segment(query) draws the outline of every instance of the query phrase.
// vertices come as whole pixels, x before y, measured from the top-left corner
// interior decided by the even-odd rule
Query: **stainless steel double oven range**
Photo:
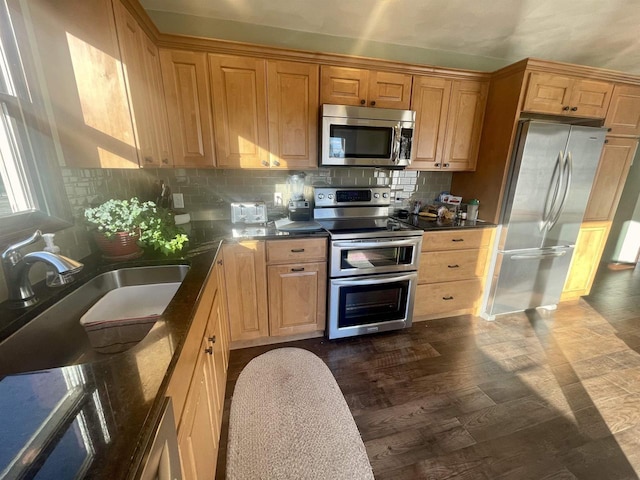
[[[389,218],[390,187],[363,188],[359,187],[314,187],[314,217],[330,234],[328,321],[328,335],[331,339],[404,328],[411,325],[423,231]]]

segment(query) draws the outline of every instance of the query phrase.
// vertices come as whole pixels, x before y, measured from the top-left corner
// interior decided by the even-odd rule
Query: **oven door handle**
[[[333,241],[332,246],[343,248],[365,248],[384,247],[407,246],[416,246],[419,244],[421,237],[417,237],[415,238],[409,239],[387,240],[378,242],[358,241],[347,241],[343,242],[339,241]]]
[[[387,277],[382,279],[377,279],[369,277],[365,279],[358,278],[352,279],[332,279],[331,283],[335,285],[348,285],[352,286],[361,285],[374,285],[383,284],[415,279],[415,272],[411,274],[401,275],[395,275],[391,277]]]

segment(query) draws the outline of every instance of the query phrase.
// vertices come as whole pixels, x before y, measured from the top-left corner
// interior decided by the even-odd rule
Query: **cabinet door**
[[[23,53],[37,56],[43,83],[52,94],[50,108],[51,120],[54,124],[66,167],[94,168],[139,168],[138,155],[113,12],[111,0],[35,0],[19,4],[28,12],[33,28],[29,34],[33,40],[32,51]]]
[[[270,334],[274,336],[279,336],[324,330],[326,311],[326,263],[307,263],[273,266],[268,266],[269,302]]]
[[[215,126],[215,140],[218,166],[237,168],[269,168],[266,81],[266,61],[261,59],[209,54],[210,79],[213,97],[213,107]]]
[[[343,67],[327,66],[323,65],[321,68],[321,80],[320,84],[321,92],[321,104],[337,104],[342,105],[365,106],[369,95],[369,70]]]
[[[369,71],[369,89],[368,102],[367,106],[385,108],[401,109],[405,110],[409,109],[411,94],[412,76],[407,74],[376,71]]]
[[[151,134],[154,159],[159,158],[160,167],[173,167],[168,120],[161,74],[159,50],[150,38],[141,31],[142,51],[142,59],[144,66],[147,92],[149,117],[147,120]],[[146,163],[143,158],[142,167]]]
[[[265,251],[265,241],[248,241],[235,244],[227,244],[223,246],[223,255],[228,311],[232,341],[245,340],[267,337],[269,333],[268,322]]]
[[[268,98],[269,140],[270,166],[289,169],[317,168],[317,154],[319,106],[319,69],[317,65],[293,62],[269,61],[267,82]]]
[[[640,86],[632,85],[616,85],[614,88],[609,108],[605,122],[605,126],[609,127],[611,135],[617,135],[632,136],[636,137],[640,136]]]
[[[215,407],[215,394],[210,356],[204,349],[208,348],[205,337],[202,342],[200,354],[198,358],[178,432],[178,442],[184,480],[195,480],[207,478],[214,478],[216,466],[216,454],[218,443],[218,439],[214,433],[213,426],[218,424],[217,413]]]
[[[447,126],[444,144],[444,152],[441,160],[443,169],[459,171],[475,169],[486,102],[488,88],[488,84],[484,82],[461,80],[454,80],[452,86],[451,97],[447,120]]]
[[[160,159],[154,155],[151,127],[149,123],[150,113],[149,99],[147,93],[141,38],[142,32],[137,22],[124,6],[118,1],[114,1],[113,4],[119,44],[126,84],[131,103],[133,124],[139,154],[140,166],[155,167],[160,166]]]
[[[625,138],[607,137],[599,163],[584,217],[584,221],[600,221],[613,220],[614,215],[632,162],[638,145],[638,140],[633,138]]]
[[[573,84],[570,102],[569,114],[573,116],[582,117],[605,118],[607,113],[613,89],[613,84],[606,82],[588,80],[576,79]]]
[[[138,149],[141,167],[150,167],[173,166],[170,161],[167,119],[161,77],[158,50],[156,46],[144,32],[130,12],[118,1],[113,2],[120,49],[126,81],[132,107],[132,116]]]
[[[417,76],[414,79],[411,108],[416,111],[416,124],[413,143],[416,149],[416,156],[410,168],[424,170],[440,170],[444,148],[445,135],[451,90],[451,80]]]
[[[210,95],[207,77],[207,61],[205,53],[160,49],[160,55],[162,78],[166,101],[173,158],[175,166],[210,167],[215,165],[213,146],[213,137],[210,107]]]
[[[530,74],[529,79],[529,83],[523,107],[523,111],[560,115],[566,113],[570,107],[571,91],[573,80],[571,77],[544,73],[535,72]]]
[[[611,226],[611,222],[588,222],[583,223],[577,238],[569,272],[566,280],[561,298],[561,300],[566,300],[575,299],[581,296],[588,295],[595,277]]]

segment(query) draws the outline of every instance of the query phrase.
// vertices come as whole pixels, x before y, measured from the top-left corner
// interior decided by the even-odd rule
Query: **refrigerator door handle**
[[[567,254],[567,250],[562,250],[564,251],[538,254],[527,254],[513,255],[510,257],[514,260],[524,260],[541,259],[548,258],[561,257]]]
[[[566,171],[565,178],[566,176],[566,183],[564,191],[562,195],[562,199],[559,207],[556,213],[551,221],[549,225],[549,230],[554,227],[563,211],[568,195],[571,186],[573,173],[573,166],[572,155],[570,151],[568,151],[566,157],[564,168]]]
[[[564,167],[563,162],[564,156],[564,152],[560,151],[557,157],[551,179],[551,184],[546,196],[542,217],[542,221],[540,225],[540,231],[548,230],[552,227],[549,226],[549,218],[553,213],[563,179]]]

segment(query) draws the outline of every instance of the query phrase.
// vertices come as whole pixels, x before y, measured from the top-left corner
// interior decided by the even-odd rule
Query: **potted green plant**
[[[128,200],[111,199],[96,207],[85,209],[85,218],[92,227],[95,240],[105,257],[112,260],[125,260],[139,257],[143,252],[142,247],[148,247],[167,255],[180,251],[189,239],[182,229],[176,226],[172,215],[168,210],[157,206],[152,202],[141,202],[135,197]]]

